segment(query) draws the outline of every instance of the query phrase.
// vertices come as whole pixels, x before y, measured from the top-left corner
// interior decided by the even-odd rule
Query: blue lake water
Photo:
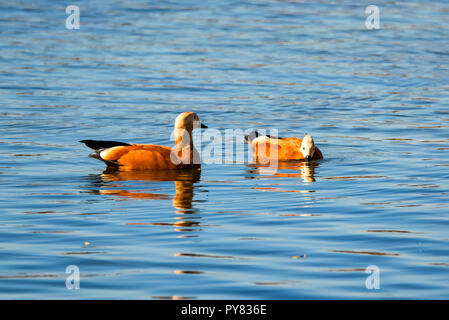
[[[446,1],[311,2],[281,1],[169,1],[0,1],[0,299],[352,299],[448,299],[449,293],[449,6]],[[127,173],[103,174],[104,164],[87,156],[91,151],[76,141],[90,139],[173,145],[170,135],[175,117],[182,111],[196,111],[205,124],[224,133],[226,129],[277,129],[280,136],[301,136],[310,133],[326,158],[314,164],[290,163],[273,168],[241,162],[203,164],[201,173]],[[365,8],[371,3],[380,7],[380,30],[365,29]],[[65,7],[70,4],[80,7],[80,30],[67,30]],[[68,265],[79,266],[80,290],[67,290],[65,272]],[[380,289],[366,289],[367,266],[379,267]]]

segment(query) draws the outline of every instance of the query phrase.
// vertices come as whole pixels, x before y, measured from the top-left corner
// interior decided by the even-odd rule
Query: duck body
[[[199,158],[199,155],[195,148],[191,151],[189,147],[179,148],[172,148],[165,146],[146,144],[128,144],[123,146],[121,142],[116,146],[101,149],[102,141],[90,140],[82,140],[81,142],[87,145],[94,143],[101,148],[96,149],[94,153],[90,154],[89,156],[96,159],[101,160],[107,165],[107,169],[115,169],[123,171],[144,170],[174,170],[194,168],[200,168],[201,164],[193,160]]]
[[[149,144],[130,144],[122,142],[112,141],[86,140],[79,141],[96,151],[88,156],[103,161],[107,166],[107,170],[113,169],[122,171],[145,170],[173,170],[197,168],[201,168],[201,163],[199,154],[193,145],[192,132],[195,125],[199,126],[199,122],[198,117],[194,112],[183,112],[177,118],[175,124],[175,140],[176,146],[173,148],[164,146]],[[207,127],[201,124],[201,127]],[[198,122],[194,125],[194,121]]]
[[[302,160],[306,161],[323,159],[323,155],[319,149],[314,143],[312,138],[308,134],[304,138],[292,137],[284,138],[276,137],[272,137],[268,135],[260,135],[256,130],[249,135],[245,136],[246,141],[248,142],[253,151],[253,158],[257,161],[271,159],[279,161],[296,160]]]

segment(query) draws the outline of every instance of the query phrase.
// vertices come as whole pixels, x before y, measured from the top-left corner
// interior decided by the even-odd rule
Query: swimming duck
[[[172,170],[181,169],[200,168],[201,164],[199,154],[193,145],[192,130],[199,127],[208,128],[200,122],[197,114],[193,112],[184,112],[176,117],[174,134],[175,138],[175,148],[165,146],[146,144],[132,144],[114,141],[83,140],[78,141],[96,151],[88,156],[103,161],[107,166],[107,170],[118,170],[122,171],[143,170]]]
[[[273,137],[269,135],[260,135],[257,131],[253,131],[249,135],[245,135],[245,139],[254,151],[253,155],[255,160],[258,161],[262,159],[273,159],[278,161],[293,160],[301,160],[308,161],[322,159],[323,157],[322,153],[314,143],[313,139],[308,133],[303,138],[291,137],[287,138]],[[270,150],[274,152],[274,154],[270,154]]]

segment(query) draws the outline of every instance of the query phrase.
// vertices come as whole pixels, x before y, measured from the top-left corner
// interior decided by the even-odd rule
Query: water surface
[[[449,7],[445,1],[378,2],[382,22],[379,30],[365,29],[365,7],[369,4],[340,1],[301,3],[293,1],[189,1],[175,2],[134,1],[72,2],[81,9],[81,30],[66,30],[65,1],[41,1],[26,2],[0,1],[0,200],[0,297],[6,299],[211,299],[414,298],[447,299],[449,294],[449,218],[448,214],[449,168]],[[171,145],[170,134],[177,113],[196,110],[205,124],[224,133],[226,129],[277,129],[280,136],[300,136],[310,132],[326,158],[314,164],[286,163],[276,169],[242,162],[204,164],[201,172],[157,173],[103,173],[103,163],[87,157],[89,150],[77,140],[100,139]],[[67,290],[65,269],[71,264],[79,267],[81,274],[80,290]],[[365,285],[367,266],[376,265],[380,270],[380,290],[368,290]]]

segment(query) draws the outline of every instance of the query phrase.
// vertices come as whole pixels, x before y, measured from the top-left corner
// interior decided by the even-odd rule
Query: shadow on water
[[[175,214],[182,215],[174,218],[178,221],[172,223],[159,222],[143,223],[128,222],[127,225],[174,225],[176,231],[193,231],[192,227],[201,227],[200,223],[195,219],[197,211],[192,204],[194,194],[195,184],[201,179],[201,170],[192,169],[190,170],[171,170],[149,171],[105,171],[101,174],[93,175],[89,175],[89,193],[97,195],[111,196],[115,196],[120,200],[168,200],[172,199],[172,205],[175,210]],[[166,183],[161,188],[160,182],[169,182],[173,181],[175,185],[175,195],[165,192],[160,191],[166,188]]]

